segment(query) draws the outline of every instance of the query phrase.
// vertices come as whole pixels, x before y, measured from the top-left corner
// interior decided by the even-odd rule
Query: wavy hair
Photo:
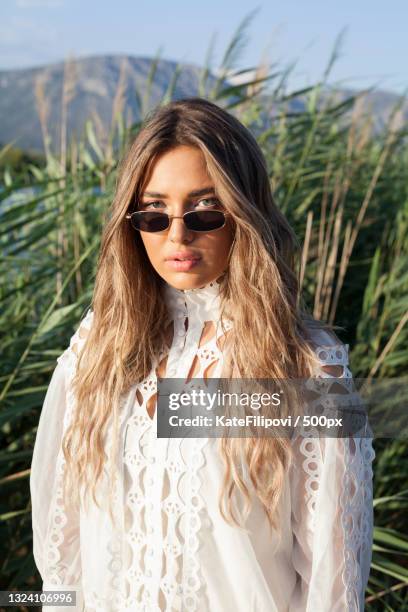
[[[289,379],[308,377],[316,364],[310,333],[310,328],[335,329],[312,318],[303,304],[296,268],[300,248],[294,232],[274,201],[264,155],[251,132],[234,116],[210,101],[197,97],[174,101],[155,109],[149,114],[120,164],[115,195],[103,232],[92,301],[93,323],[78,359],[74,382],[76,409],[63,441],[63,450],[67,466],[66,484],[70,489],[83,487],[87,497],[90,490],[96,503],[95,491],[107,460],[110,465],[110,500],[112,495],[118,444],[121,401],[132,385],[143,380],[150,372],[157,352],[165,340],[164,333],[167,311],[162,291],[164,283],[149,261],[138,233],[134,231],[125,216],[141,192],[158,155],[182,144],[200,148],[205,158],[208,173],[215,183],[217,195],[232,218],[235,232],[229,258],[229,265],[220,283],[221,315],[226,315],[234,322],[228,337],[228,357],[223,375],[228,377]],[[220,513],[228,523],[243,527],[233,512],[233,494],[241,491],[248,513],[251,505],[250,492],[239,467],[244,462],[255,494],[265,510],[271,527],[278,528],[276,510],[292,455],[290,438],[220,438],[219,450],[225,465],[225,474],[219,500]],[[113,432],[110,453],[105,455],[105,434]]]

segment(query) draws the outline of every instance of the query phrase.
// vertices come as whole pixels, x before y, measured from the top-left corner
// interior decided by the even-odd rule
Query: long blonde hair
[[[113,483],[115,459],[118,451],[118,427],[122,397],[132,385],[143,380],[150,372],[157,352],[165,340],[164,331],[167,313],[162,291],[163,282],[150,263],[138,233],[133,230],[125,217],[142,190],[157,155],[179,145],[199,146],[205,158],[208,172],[216,187],[217,195],[232,217],[235,231],[228,267],[220,285],[221,309],[234,322],[229,336],[230,371],[244,378],[267,378],[286,379],[308,377],[315,362],[315,355],[309,341],[310,327],[330,328],[311,318],[303,304],[295,268],[299,245],[293,231],[273,200],[265,159],[254,137],[235,117],[213,103],[201,98],[191,98],[172,102],[153,111],[147,118],[120,165],[115,195],[103,233],[92,302],[93,322],[77,364],[74,386],[77,407],[63,441],[63,449],[68,471],[66,483],[92,493],[95,503],[95,488],[105,466],[104,437],[107,429],[114,427],[110,483]],[[220,451],[225,464],[225,475],[219,501],[221,515],[230,523],[242,527],[232,511],[232,495],[239,490],[250,508],[250,494],[237,466],[244,460],[255,492],[265,510],[271,527],[278,528],[276,511],[286,473],[291,463],[291,444],[288,438],[249,438],[221,439]]]

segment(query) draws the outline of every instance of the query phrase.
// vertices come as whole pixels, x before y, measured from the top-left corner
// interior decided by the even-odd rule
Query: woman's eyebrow
[[[204,188],[192,191],[187,194],[188,197],[197,197],[210,193],[215,193],[215,188],[213,187],[204,187]],[[141,194],[147,197],[167,198],[170,197],[166,194],[164,194],[157,192],[146,191]]]

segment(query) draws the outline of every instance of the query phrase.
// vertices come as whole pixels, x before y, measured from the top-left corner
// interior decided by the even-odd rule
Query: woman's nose
[[[178,218],[182,216],[177,214],[177,218],[170,218],[170,226],[168,232],[169,232],[168,236],[171,241],[174,242],[182,241],[192,237],[193,232],[187,228],[184,222],[183,218]]]

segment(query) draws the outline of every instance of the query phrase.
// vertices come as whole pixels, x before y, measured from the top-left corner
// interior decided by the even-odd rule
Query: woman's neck
[[[174,287],[168,283],[164,281],[164,298],[166,302],[171,319],[184,317],[193,318],[203,321],[218,320],[220,317],[220,284],[215,280],[201,287],[193,289],[179,289]]]

